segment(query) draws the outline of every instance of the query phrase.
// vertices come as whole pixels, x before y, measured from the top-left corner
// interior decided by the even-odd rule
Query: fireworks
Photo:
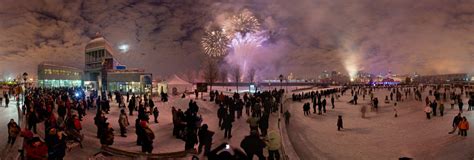
[[[260,24],[258,20],[253,14],[253,13],[247,10],[243,10],[242,12],[233,16],[230,20],[231,20],[230,25],[224,26],[225,30],[228,31],[228,34],[233,35],[236,33],[240,33],[244,35],[248,33],[254,33],[259,31],[260,29]]]
[[[219,57],[224,55],[227,54],[228,50],[228,46],[229,40],[222,30],[213,30],[211,31],[207,31],[202,39],[201,44],[204,49],[205,54],[206,54],[212,57]]]

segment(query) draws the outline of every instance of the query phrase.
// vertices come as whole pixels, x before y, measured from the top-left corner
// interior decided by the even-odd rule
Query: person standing
[[[260,119],[255,113],[252,113],[252,117],[249,117],[246,122],[249,124],[250,130],[250,131],[254,130],[258,131],[258,127]]]
[[[463,103],[461,98],[459,98],[458,102],[459,112],[462,113],[463,111]]]
[[[340,115],[338,116],[337,125],[338,129],[336,130],[341,131],[339,130],[343,129],[343,123],[342,116]]]
[[[467,131],[469,128],[469,123],[466,118],[467,117],[462,117],[462,119],[459,123],[459,127],[458,125],[460,131],[460,135],[463,136],[467,136]]]
[[[222,123],[226,114],[227,110],[226,112],[226,108],[223,107],[225,106],[221,104],[220,106],[219,104],[219,108],[217,112],[217,116],[219,120],[218,124],[220,128],[222,125]]]
[[[10,99],[9,101],[9,95],[7,93],[3,93],[5,94],[3,95],[5,100],[5,107],[7,108],[9,104]]]
[[[158,123],[158,118],[159,114],[158,107],[154,107],[153,112],[154,119],[155,123]]]
[[[247,136],[241,141],[240,145],[242,149],[246,152],[248,160],[252,160],[254,155],[256,155],[257,156],[259,160],[265,160],[265,156],[263,154],[263,150],[265,147],[266,146],[264,141],[260,139],[260,138],[257,131],[253,130],[249,136]]]
[[[453,134],[457,129],[460,121],[462,120],[461,113],[458,113],[453,119],[452,125],[453,129],[450,133],[449,131],[449,134]]]
[[[308,103],[310,102],[306,103],[303,105],[304,115],[309,116],[310,108],[310,104]]]
[[[335,107],[334,102],[334,95],[331,96],[331,101],[332,109],[336,108]]]
[[[129,122],[127,114],[126,114],[124,109],[121,109],[121,111],[118,122],[119,122],[121,136],[124,137],[128,137],[125,134],[127,130],[126,127],[128,127],[130,125]]]
[[[444,111],[445,107],[444,109],[444,103],[440,103],[439,109],[441,117],[442,116],[444,116]]]
[[[289,125],[290,121],[291,114],[287,109],[284,114],[285,122],[286,125]]]
[[[322,100],[322,103],[323,113],[326,113],[326,106],[327,102],[325,98]]]
[[[154,133],[153,132],[149,127],[147,122],[146,121],[142,121],[141,120],[140,125],[143,131],[142,134],[143,139],[142,140],[142,152],[147,153],[152,153],[153,149],[153,141],[155,137]]]
[[[198,154],[201,154],[203,146],[204,148],[204,156],[207,156],[210,151],[211,148],[213,135],[216,134],[212,131],[208,130],[208,126],[207,124],[203,124],[199,131],[198,136],[199,139]]]
[[[433,101],[430,105],[432,109],[433,116],[437,116],[437,111],[438,113],[437,108],[438,105],[436,100],[433,100]]]
[[[259,119],[258,124],[259,129],[260,127],[261,135],[263,136],[267,136],[267,132],[269,125],[268,120],[269,122],[269,113],[264,113],[262,117]]]
[[[430,119],[430,116],[432,111],[431,107],[427,106],[426,106],[424,110],[424,111],[426,114],[427,119]]]
[[[15,142],[17,137],[21,130],[19,126],[17,124],[13,119],[11,119],[7,126],[8,128],[8,144],[12,144],[10,145],[13,146]]]
[[[113,144],[114,142],[114,130],[110,124],[109,123],[105,123],[104,127],[107,127],[104,129],[104,133],[101,135],[100,139],[100,143],[104,146],[108,146]]]
[[[277,132],[271,131],[266,138],[266,144],[268,149],[268,153],[269,155],[268,160],[280,160],[280,155],[279,150],[281,146],[281,141],[280,137]]]
[[[226,114],[224,117],[223,123],[221,129],[225,130],[224,131],[224,138],[229,138],[229,140],[232,136],[231,134],[232,128],[232,124],[233,120],[230,114]]]

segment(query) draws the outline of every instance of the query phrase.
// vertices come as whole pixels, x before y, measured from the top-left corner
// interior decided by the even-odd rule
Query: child
[[[342,117],[340,114],[338,117],[337,123],[338,131],[340,131],[340,129],[343,129],[343,122]]]
[[[426,106],[424,110],[426,114],[427,119],[430,119],[430,115],[432,111],[431,107],[427,106]]]

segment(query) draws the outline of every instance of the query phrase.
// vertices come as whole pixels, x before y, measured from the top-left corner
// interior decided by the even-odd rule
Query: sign
[[[207,92],[208,84],[206,83],[197,83],[197,91],[200,92]]]
[[[125,70],[128,68],[124,65],[117,65],[116,68],[116,70]]]

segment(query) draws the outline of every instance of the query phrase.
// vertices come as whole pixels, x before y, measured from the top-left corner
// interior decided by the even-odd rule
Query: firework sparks
[[[259,31],[260,29],[260,24],[258,20],[254,15],[253,13],[248,10],[243,10],[243,11],[235,15],[234,15],[229,19],[230,21],[229,23],[225,23],[224,28],[227,34],[232,37],[233,36],[237,33],[240,33],[244,35],[248,33],[254,33]]]
[[[222,30],[214,30],[210,31],[207,31],[202,39],[201,44],[204,50],[205,54],[206,54],[212,57],[219,57],[227,54],[228,50],[228,46],[229,40]]]

